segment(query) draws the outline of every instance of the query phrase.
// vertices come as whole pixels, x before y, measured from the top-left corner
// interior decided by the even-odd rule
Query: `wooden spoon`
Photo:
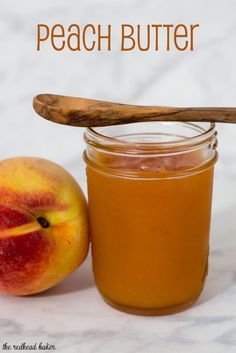
[[[36,112],[41,116],[53,122],[72,126],[89,127],[103,126],[125,124],[137,122],[156,121],[199,121],[230,123],[236,123],[236,108],[202,108],[198,107],[192,108],[178,108],[170,107],[148,106],[140,106],[114,103],[103,101],[51,94],[40,94],[33,98],[33,106]]]

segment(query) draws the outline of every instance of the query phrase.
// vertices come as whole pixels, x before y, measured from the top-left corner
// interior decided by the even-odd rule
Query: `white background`
[[[37,117],[32,108],[32,99],[35,94],[46,92],[131,103],[178,106],[236,106],[236,0],[178,0],[121,0],[117,1],[99,0],[60,0],[54,1],[0,0],[0,75],[1,159],[19,155],[38,156],[53,160],[68,169],[77,179],[85,190],[85,168],[82,162],[82,153],[85,146],[82,139],[83,129],[55,125]],[[2,297],[0,301],[0,325],[3,341],[44,339],[57,344],[58,350],[70,352],[122,353],[139,352],[200,352],[221,352],[227,348],[229,352],[234,352],[236,341],[235,317],[236,297],[236,256],[236,222],[235,218],[236,200],[236,125],[218,125],[220,158],[216,167],[212,227],[210,270],[207,285],[197,306],[186,312],[169,318],[143,319],[121,314],[105,306],[100,299],[93,286],[88,262],[80,269],[84,290],[75,287],[71,278],[46,295],[29,299]],[[195,33],[195,52],[120,52],[118,48],[120,23],[146,24],[151,23],[200,23],[200,28]],[[113,48],[112,52],[56,52],[45,46],[40,53],[36,51],[36,27],[38,23],[54,24],[61,23],[66,26],[72,23],[112,24],[114,29]],[[14,317],[17,311],[21,311],[21,317]],[[48,314],[53,320],[45,321]],[[68,287],[74,289],[68,293]]]

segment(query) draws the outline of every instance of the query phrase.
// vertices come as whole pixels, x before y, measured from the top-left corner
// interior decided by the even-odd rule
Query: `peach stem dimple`
[[[37,219],[38,223],[43,227],[41,228],[49,228],[50,225],[48,221],[43,217],[38,217]]]

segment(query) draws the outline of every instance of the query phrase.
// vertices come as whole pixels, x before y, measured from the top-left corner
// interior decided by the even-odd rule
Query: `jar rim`
[[[158,141],[153,142],[147,141],[129,141],[122,139],[122,135],[112,137],[98,131],[103,128],[103,129],[108,127],[93,127],[87,128],[84,137],[85,141],[89,144],[100,149],[107,150],[118,153],[121,152],[133,154],[141,151],[145,151],[149,153],[156,152],[167,153],[175,150],[175,152],[193,148],[195,148],[199,145],[204,145],[202,144],[208,143],[216,137],[215,124],[214,122],[202,122],[202,124],[208,124],[208,127],[204,129],[204,128],[200,126],[200,123],[192,122],[185,122],[175,121],[167,122],[161,121],[159,122],[155,122],[153,123],[165,124],[169,126],[176,124],[176,125],[186,127],[198,132],[193,136],[189,137],[177,136],[181,138],[175,140],[167,141]],[[144,123],[134,123],[128,125],[130,126],[140,124],[149,124],[154,122],[146,122]],[[153,132],[152,135],[157,135],[157,132]]]

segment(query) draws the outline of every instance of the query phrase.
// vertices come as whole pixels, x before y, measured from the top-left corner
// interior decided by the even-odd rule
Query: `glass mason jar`
[[[84,156],[87,166],[88,198],[91,233],[93,269],[97,288],[107,303],[118,309],[135,314],[154,315],[174,313],[192,304],[201,293],[207,273],[213,178],[214,165],[217,159],[215,125],[211,123],[151,122],[107,127],[91,128],[86,130],[85,139],[87,146]]]

